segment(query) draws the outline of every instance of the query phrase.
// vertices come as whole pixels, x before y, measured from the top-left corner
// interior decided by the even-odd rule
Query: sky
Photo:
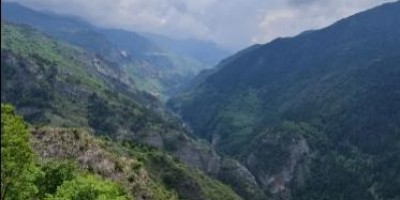
[[[117,28],[140,32],[147,32],[166,35],[175,38],[192,38],[211,41],[227,49],[237,50],[256,43],[266,43],[278,37],[284,37],[293,36],[306,30],[322,28],[342,18],[393,0],[7,0],[20,3],[31,8],[63,14],[78,16],[100,27]]]

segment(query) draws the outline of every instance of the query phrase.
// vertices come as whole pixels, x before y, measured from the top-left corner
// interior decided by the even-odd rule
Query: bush
[[[65,181],[67,181],[71,180],[75,178],[75,173],[76,169],[75,165],[71,162],[61,161],[51,161],[47,163],[42,167],[43,175],[41,176],[36,180],[36,184],[39,189],[39,192],[37,196],[40,200],[44,198],[46,194],[55,194],[57,190],[58,187],[62,185]]]
[[[92,175],[86,175],[82,176],[79,176],[72,180],[64,182],[57,190],[56,195],[49,195],[45,200],[57,200],[61,199],[80,200],[128,200],[128,198],[121,188],[121,187],[114,183],[109,181],[103,180],[100,177]]]
[[[15,115],[13,107],[9,105],[5,105],[1,104],[1,200],[25,200],[30,198],[36,194],[38,190],[34,184],[35,179],[39,172],[39,168],[35,164],[35,156],[31,149],[29,142],[29,133],[25,124],[21,117]]]

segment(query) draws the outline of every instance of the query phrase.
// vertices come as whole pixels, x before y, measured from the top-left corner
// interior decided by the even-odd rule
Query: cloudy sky
[[[53,12],[78,16],[102,27],[122,28],[129,30],[162,34],[177,38],[195,38],[213,41],[223,47],[235,50],[257,43],[265,43],[277,37],[292,36],[305,30],[321,28],[330,24],[339,19],[392,0],[8,0],[18,2],[31,8],[48,10]]]

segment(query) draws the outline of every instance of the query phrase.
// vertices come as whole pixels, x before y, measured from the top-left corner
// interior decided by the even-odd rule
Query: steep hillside
[[[208,177],[199,171],[188,167],[167,154],[150,147],[137,145],[129,142],[124,142],[123,145],[107,140],[97,139],[81,130],[72,129],[48,128],[32,129],[32,143],[35,151],[41,159],[48,160],[56,159],[67,160],[74,160],[81,169],[88,170],[121,184],[137,199],[192,199],[237,200],[241,199],[228,187],[219,182]]]
[[[22,119],[14,114],[11,106],[2,104],[2,131],[1,135],[2,143],[2,186],[2,199],[79,199],[98,200],[102,199],[117,200],[135,199],[140,200],[180,199],[217,200],[241,200],[231,189],[219,182],[208,177],[198,170],[189,167],[181,163],[169,155],[147,146],[139,145],[129,142],[118,143],[109,140],[96,138],[83,129],[72,129],[49,127],[42,127],[32,126],[29,133]],[[20,154],[11,155],[18,148]],[[20,174],[14,172],[18,169]],[[14,165],[19,163],[18,168]]]
[[[72,17],[53,14],[32,10],[15,3],[2,3],[2,20],[4,20],[19,24],[25,24],[36,28],[49,35],[67,42],[76,45],[100,56],[120,66],[129,77],[135,80],[139,89],[148,91],[157,96],[166,97],[175,92],[180,86],[188,81],[202,69],[207,68],[206,64],[200,62],[185,55],[162,48],[152,41],[133,32],[113,29],[102,29],[94,26],[82,20]]]
[[[393,2],[349,17],[321,30],[309,32],[292,38],[280,38],[264,45],[255,47],[230,58],[213,73],[204,77],[194,90],[171,102],[171,106],[187,120],[196,134],[210,141],[221,151],[237,158],[250,170],[266,193],[285,199],[370,199],[398,199],[400,187],[399,158],[400,120],[400,2]]]
[[[85,111],[88,102],[82,101],[96,94],[104,98],[108,96],[114,96],[116,99],[116,93],[121,94],[121,98],[128,98],[139,107],[138,102],[151,104],[151,101],[146,101],[146,96],[137,90],[132,80],[123,71],[120,67],[104,60],[100,57],[85,52],[81,49],[52,39],[45,36],[32,28],[24,26],[16,26],[3,22],[1,26],[1,41],[2,101],[11,102],[18,107],[30,121],[37,122],[53,120],[51,123],[62,125],[68,125],[87,124],[86,115]],[[71,113],[64,113],[69,111],[73,112],[75,116],[70,118]],[[66,120],[57,122],[57,119]]]

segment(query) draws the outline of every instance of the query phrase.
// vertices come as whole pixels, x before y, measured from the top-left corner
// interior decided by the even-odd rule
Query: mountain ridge
[[[386,193],[384,188],[385,181],[379,182],[374,174],[395,173],[395,168],[387,167],[387,172],[375,171],[384,159],[394,159],[390,152],[398,152],[399,130],[399,96],[400,82],[399,78],[400,14],[400,1],[382,5],[341,20],[326,28],[289,38],[280,38],[228,59],[227,63],[217,66],[217,70],[204,78],[193,89],[174,100],[170,101],[170,106],[182,115],[197,135],[208,140],[221,151],[241,161],[253,174],[266,193],[277,195],[281,192],[288,198],[305,199],[319,199],[318,196],[327,199],[373,199],[372,194],[368,192],[370,187],[379,187],[374,195],[384,195],[391,200],[399,197],[394,193]],[[356,184],[350,185],[346,176],[351,176]],[[375,168],[367,164],[369,159],[374,163]],[[321,170],[325,168],[330,170],[327,175]],[[399,188],[399,184],[393,184],[390,188]],[[360,169],[352,171],[348,166]],[[329,172],[337,176],[329,176]],[[369,176],[364,175],[368,170]],[[386,153],[392,156],[385,157]]]

